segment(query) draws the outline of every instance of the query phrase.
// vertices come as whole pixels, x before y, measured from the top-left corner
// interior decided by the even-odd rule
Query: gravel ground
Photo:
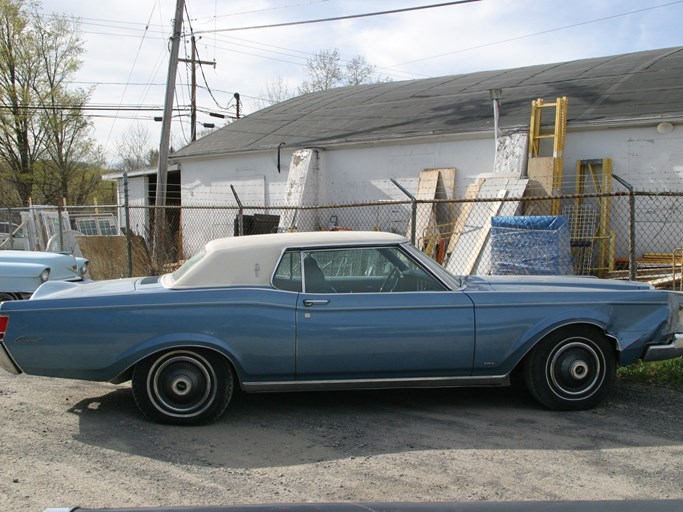
[[[477,389],[241,395],[218,423],[205,427],[183,428],[153,424],[143,419],[134,404],[130,387],[12,375],[0,371],[0,443],[0,510],[40,511],[49,506],[101,507],[215,505],[285,502],[523,500],[683,498],[683,393],[620,382],[609,401],[593,411],[562,413],[543,410],[528,395],[509,389]]]

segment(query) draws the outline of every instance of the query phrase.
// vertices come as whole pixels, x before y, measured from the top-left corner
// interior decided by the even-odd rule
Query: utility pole
[[[165,214],[167,179],[171,126],[178,59],[185,0],[177,0],[169,61],[161,136],[159,154],[159,165],[157,175],[156,198],[156,211],[154,222],[153,257],[156,262],[161,262],[162,239],[165,231]]]
[[[207,61],[197,60],[196,43],[196,39],[194,35],[191,38],[191,59],[185,59],[181,58],[177,60],[180,62],[189,63],[191,67],[191,140],[193,143],[196,139],[196,120],[197,116],[196,107],[196,64],[203,65],[203,64],[216,66],[216,61]]]
[[[236,101],[236,119],[240,119],[241,107],[241,101],[240,94],[236,92],[235,94],[234,92],[234,97]]]

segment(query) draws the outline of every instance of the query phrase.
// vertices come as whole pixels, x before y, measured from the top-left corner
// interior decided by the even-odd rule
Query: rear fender
[[[153,355],[173,349],[184,348],[200,348],[212,350],[224,356],[231,364],[241,383],[244,370],[234,348],[223,340],[200,333],[174,333],[150,339],[121,354],[108,373],[115,375],[109,382],[121,383],[129,380],[132,369],[139,362]]]

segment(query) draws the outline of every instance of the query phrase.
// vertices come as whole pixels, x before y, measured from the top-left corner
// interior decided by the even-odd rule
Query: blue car
[[[683,294],[656,290],[646,284],[581,277],[453,276],[412,246],[404,236],[373,232],[319,232],[260,235],[214,240],[175,272],[164,276],[83,283],[47,282],[27,301],[11,301],[0,304],[0,366],[13,373],[121,383],[131,380],[136,405],[150,420],[193,426],[214,421],[224,413],[237,386],[246,392],[423,387],[503,386],[519,375],[540,404],[555,410],[587,409],[598,405],[614,386],[616,366],[683,356]]]
[[[0,301],[27,299],[43,283],[49,279],[55,280],[82,281],[88,269],[88,260],[65,253],[57,253],[53,252],[8,250],[0,252]]]

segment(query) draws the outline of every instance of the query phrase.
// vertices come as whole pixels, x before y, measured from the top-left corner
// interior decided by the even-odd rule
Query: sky
[[[321,50],[338,49],[343,62],[360,55],[382,75],[392,80],[406,80],[565,61],[683,45],[683,0],[482,0],[442,7],[336,21],[269,28],[245,29],[249,27],[344,16],[443,3],[448,0],[186,0],[180,58],[189,58],[191,33],[195,34],[199,58],[217,65],[204,65],[198,75],[198,123],[215,123],[218,128],[227,121],[208,116],[210,111],[235,116],[235,92],[242,99],[242,114],[248,114],[264,106],[266,86],[280,80],[292,91],[305,79],[305,61]],[[121,107],[121,110],[91,110],[94,137],[104,150],[110,166],[118,160],[117,149],[126,134],[135,131],[146,133],[151,148],[159,145],[161,123],[153,120],[162,113],[168,67],[169,45],[176,0],[118,0],[114,2],[71,0],[43,0],[39,11],[45,15],[62,14],[78,19],[84,46],[82,64],[71,87],[92,88],[90,107]],[[181,62],[176,77],[176,105],[190,105],[190,68]],[[178,149],[190,141],[189,111],[172,122],[171,146]]]

